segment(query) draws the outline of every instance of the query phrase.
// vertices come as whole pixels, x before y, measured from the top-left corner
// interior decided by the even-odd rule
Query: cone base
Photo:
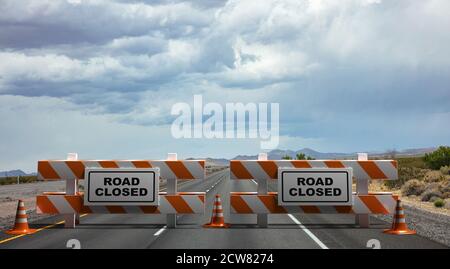
[[[204,224],[203,227],[206,228],[229,228],[230,226],[230,224],[226,223],[218,224],[212,223],[208,223],[210,224]]]
[[[26,230],[8,230],[4,232],[7,234],[14,235],[31,234],[35,233],[38,230],[36,229],[28,229]]]
[[[388,230],[384,230],[383,233],[397,235],[412,235],[416,234],[416,231],[412,230],[398,230],[386,229]]]

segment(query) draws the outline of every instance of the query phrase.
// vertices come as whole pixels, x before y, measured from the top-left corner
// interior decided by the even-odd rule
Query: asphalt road
[[[178,225],[176,229],[165,229],[165,215],[112,214],[108,215],[91,214],[81,218],[81,224],[74,229],[65,229],[62,224],[57,225],[46,228],[32,235],[28,235],[2,242],[12,236],[1,233],[0,238],[0,248],[38,248],[42,249],[65,248],[69,239],[77,239],[80,243],[82,248],[177,248],[181,249],[202,248],[231,249],[264,248],[298,249],[303,248],[366,248],[367,242],[372,239],[379,240],[381,248],[447,248],[447,247],[418,235],[402,236],[389,235],[382,233],[383,229],[389,228],[390,224],[374,218],[371,219],[371,228],[363,229],[354,225],[354,216],[343,214],[330,215],[318,214],[279,214],[269,215],[269,228],[257,228],[255,215],[230,215],[228,206],[229,202],[227,194],[231,191],[256,191],[257,187],[256,182],[249,180],[230,180],[228,175],[229,171],[225,170],[208,177],[204,180],[198,180],[181,182],[178,187],[179,191],[206,191],[207,209],[205,216],[197,215],[178,215]],[[234,224],[228,229],[209,229],[201,228],[203,224],[208,222],[211,215],[213,201],[217,192],[221,195],[224,208],[226,221]],[[58,217],[50,217],[31,224],[34,228],[44,227],[62,220]],[[275,190],[274,185],[270,184],[268,189]]]

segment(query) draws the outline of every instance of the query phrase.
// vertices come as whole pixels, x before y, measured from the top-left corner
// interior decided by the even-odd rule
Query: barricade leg
[[[77,217],[79,222],[79,215],[77,214],[64,214],[65,226],[67,228],[75,228],[75,227],[77,223]],[[71,195],[76,194],[77,190],[77,180],[72,178],[73,179],[66,179],[66,194]]]
[[[67,178],[66,181],[66,194],[71,195],[75,195],[78,191],[78,183],[77,179],[73,178]],[[64,214],[65,226],[67,228],[75,228],[76,224],[79,224],[79,214]],[[67,156],[67,160],[72,161],[78,160],[78,154],[76,153],[68,153]]]
[[[369,214],[356,214],[355,217],[355,224],[360,226],[362,228],[369,228],[370,224],[369,218]],[[356,179],[356,190],[357,194],[368,194],[369,182],[369,180],[366,180]],[[367,153],[358,153],[358,161],[367,161],[368,159]]]
[[[168,178],[167,181],[167,194],[176,194],[177,192],[177,179],[175,178]],[[166,224],[167,228],[176,228],[177,220],[177,215],[175,214],[167,214],[166,217]],[[175,153],[168,153],[168,160],[172,160],[173,161],[177,160],[177,154]]]
[[[167,194],[176,194],[177,190],[177,180],[173,178],[171,179],[167,179]],[[167,228],[176,228],[177,220],[177,215],[175,214],[167,214],[166,216],[167,224]]]
[[[256,179],[258,186],[257,190],[258,194],[267,194],[268,188],[268,184],[266,179]],[[268,215],[263,213],[259,213],[258,215],[257,213],[257,223],[258,227],[265,228],[267,228],[268,224]],[[267,154],[265,153],[260,153],[258,156],[258,160],[267,160]]]

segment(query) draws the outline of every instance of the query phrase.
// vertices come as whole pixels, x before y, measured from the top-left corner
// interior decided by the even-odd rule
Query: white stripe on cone
[[[27,223],[27,218],[17,218],[16,221],[16,223]]]

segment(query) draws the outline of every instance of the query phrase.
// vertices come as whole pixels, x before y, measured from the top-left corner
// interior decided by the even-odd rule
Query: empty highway
[[[367,242],[372,239],[379,240],[381,248],[445,248],[447,247],[418,235],[406,236],[389,235],[382,233],[383,229],[389,228],[390,224],[371,217],[371,228],[361,229],[354,224],[354,216],[343,214],[330,215],[318,214],[287,214],[269,215],[269,228],[260,228],[256,226],[256,215],[230,215],[228,192],[233,191],[256,191],[257,185],[253,180],[229,180],[229,170],[224,170],[208,176],[205,180],[198,180],[179,182],[178,191],[206,191],[206,215],[178,215],[178,227],[170,230],[165,227],[166,215],[136,214],[91,214],[81,217],[81,224],[74,229],[65,229],[60,217],[50,217],[31,224],[32,228],[44,228],[37,233],[16,238],[2,233],[0,237],[0,248],[52,249],[57,248],[67,248],[67,240],[74,239],[79,241],[82,248],[134,248],[157,249],[173,248],[186,249],[202,248],[225,249],[245,248],[268,249],[276,248],[289,249],[310,248],[314,249],[327,248],[366,248]],[[216,194],[220,194],[225,213],[226,222],[233,223],[229,229],[206,229],[201,226],[208,222],[211,216],[213,200]],[[271,183],[268,188],[273,191],[277,189]]]

